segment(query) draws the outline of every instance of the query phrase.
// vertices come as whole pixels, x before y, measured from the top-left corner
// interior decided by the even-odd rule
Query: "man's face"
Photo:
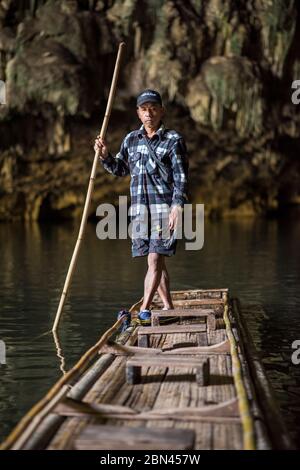
[[[147,102],[142,105],[137,107],[137,113],[139,118],[143,124],[145,126],[149,128],[156,129],[157,129],[164,114],[164,108],[160,105],[156,103],[148,102]]]

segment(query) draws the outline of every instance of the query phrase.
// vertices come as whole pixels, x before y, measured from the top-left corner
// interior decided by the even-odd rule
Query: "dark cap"
[[[147,102],[159,103],[158,104],[162,105],[162,101],[161,96],[157,91],[149,89],[146,90],[145,90],[137,97],[137,101],[136,105],[139,106]]]

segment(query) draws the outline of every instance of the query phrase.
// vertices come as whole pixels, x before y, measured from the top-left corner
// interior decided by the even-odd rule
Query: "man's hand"
[[[108,154],[108,149],[106,145],[106,142],[99,136],[96,137],[94,148],[95,152],[97,152],[98,150],[100,158],[104,159],[107,158]]]
[[[173,206],[170,213],[169,218],[169,228],[170,230],[174,230],[176,227],[178,223],[179,215],[181,214],[182,210],[183,209],[179,206]]]

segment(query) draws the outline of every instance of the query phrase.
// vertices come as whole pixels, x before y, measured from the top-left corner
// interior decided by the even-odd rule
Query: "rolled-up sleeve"
[[[106,159],[100,159],[100,163],[101,162],[106,171],[116,176],[125,176],[130,174],[128,162],[127,136],[123,141],[119,153],[114,157],[110,152]]]
[[[171,160],[173,175],[174,186],[173,187],[172,206],[177,205],[183,208],[184,204],[188,202],[188,161],[186,145],[184,140],[182,137],[176,141],[171,152]]]

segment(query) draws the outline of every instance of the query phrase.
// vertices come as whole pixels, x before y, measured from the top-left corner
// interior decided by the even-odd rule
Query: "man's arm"
[[[103,166],[108,172],[117,176],[125,176],[130,174],[128,163],[128,154],[126,144],[126,137],[121,145],[119,153],[114,158],[108,150],[105,141],[98,136],[96,139],[94,147],[95,151],[99,151],[100,160]]]
[[[188,162],[186,146],[183,138],[179,138],[175,143],[173,148],[171,152],[171,162],[173,173],[173,177],[174,183],[171,210],[169,217],[169,229],[173,231],[176,227],[178,222],[179,216],[183,209],[184,204],[188,201],[187,191],[188,179]]]
[[[182,137],[176,141],[171,152],[171,162],[173,173],[174,187],[171,207],[178,206],[183,208],[184,204],[188,202],[188,198],[187,194],[188,188],[188,164],[187,151],[184,139]]]

